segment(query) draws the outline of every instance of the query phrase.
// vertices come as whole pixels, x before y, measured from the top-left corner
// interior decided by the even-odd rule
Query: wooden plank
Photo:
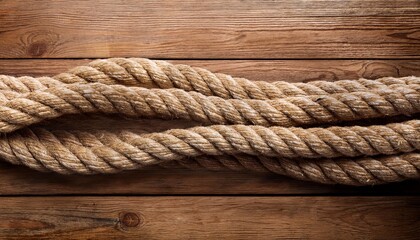
[[[17,195],[21,194],[34,195],[75,194],[212,194],[368,194],[419,194],[418,182],[409,182],[384,186],[357,188],[323,185],[292,180],[288,178],[270,174],[255,174],[251,173],[195,171],[178,169],[152,169],[141,171],[128,172],[114,175],[84,176],[62,176],[50,173],[39,173],[25,168],[4,163],[0,165],[0,195]],[[207,68],[213,71],[221,72],[257,80],[285,80],[295,82],[313,80],[355,79],[360,77],[373,78],[385,76],[397,76],[420,75],[420,60],[282,60],[272,61],[258,60],[237,60],[233,61],[217,60],[206,61],[202,60],[191,60],[187,61],[170,61],[174,63],[182,63]],[[162,131],[169,128],[180,128],[192,126],[191,122],[181,121],[141,120],[131,120],[114,117],[86,116],[67,116],[44,124],[49,128],[72,129],[98,129],[121,130],[121,128],[147,132],[154,131]],[[31,75],[35,76],[52,75],[62,72],[69,68],[86,63],[91,60],[0,60],[0,73],[14,75]]]
[[[120,239],[261,239],[418,239],[420,223],[420,197],[414,197],[279,197],[13,197],[2,197],[0,208],[0,239],[101,239],[105,238]]]
[[[202,67],[214,72],[222,72],[237,77],[243,77],[251,80],[268,81],[274,81],[305,82],[313,80],[330,80],[355,79],[362,78],[374,79],[388,76],[399,77],[415,75],[420,75],[420,60],[170,60],[169,62],[176,64],[186,64],[197,67]],[[87,59],[28,59],[10,60],[0,59],[0,74],[20,76],[26,75],[35,76],[52,76],[77,66],[86,64],[93,60]]]
[[[420,58],[420,2],[416,0],[400,0],[396,1],[378,0],[336,1],[329,0],[309,1],[231,1],[217,0],[209,1],[187,0],[165,1],[113,1],[109,0],[93,1],[49,1],[45,0],[30,4],[23,0],[9,0],[0,2],[0,57],[7,58],[66,58],[126,56],[142,56],[156,58],[260,58],[268,59],[323,58]]]

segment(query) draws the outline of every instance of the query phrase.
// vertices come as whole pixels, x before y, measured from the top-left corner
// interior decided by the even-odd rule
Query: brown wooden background
[[[106,0],[92,1],[40,1],[6,0],[0,2],[0,74],[41,76],[52,75],[86,62],[93,58],[120,57],[146,57],[154,59],[165,59],[175,63],[184,63],[255,80],[273,81],[278,80],[295,81],[352,79],[391,76],[420,75],[420,0],[374,0],[332,1],[328,0],[268,1],[183,0],[163,1]],[[272,238],[309,239],[420,239],[420,190],[418,180],[384,186],[354,187],[332,186],[297,181],[276,175],[250,173],[152,169],[105,176],[64,176],[42,173],[0,162],[0,236],[6,239],[34,238],[69,239],[85,238],[94,239],[112,238],[155,239],[267,239]],[[172,127],[186,127],[186,122],[136,121],[99,117],[91,119],[66,117],[46,126],[64,128],[133,128],[148,131],[156,131]]]

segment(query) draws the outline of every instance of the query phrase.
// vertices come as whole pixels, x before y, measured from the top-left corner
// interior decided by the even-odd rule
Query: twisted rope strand
[[[308,129],[235,125],[231,126],[217,125],[211,126],[169,130],[161,133],[143,134],[138,134],[128,131],[124,131],[118,134],[114,134],[107,131],[50,131],[41,128],[32,130],[28,128],[6,135],[0,139],[0,157],[15,164],[22,164],[38,170],[48,170],[66,174],[73,172],[87,174],[94,172],[110,172],[125,169],[135,169],[141,166],[153,165],[165,162],[198,157],[246,154],[261,157],[300,158],[324,158],[370,156],[382,154],[389,155],[412,152],[420,149],[420,141],[419,137],[420,125],[419,119],[402,123],[390,124],[385,126],[312,128]]]
[[[9,90],[21,92],[25,92],[43,89],[65,83],[84,83],[97,82],[109,85],[120,84],[128,86],[136,86],[148,88],[158,87],[163,89],[172,88],[178,88],[188,91],[195,91],[207,96],[216,96],[226,99],[234,98],[239,99],[258,99],[262,100],[289,97],[358,92],[370,92],[380,90],[391,90],[396,87],[413,84],[420,85],[420,78],[414,77],[393,78],[389,77],[372,80],[363,79],[355,80],[342,80],[333,82],[323,81],[314,81],[307,83],[290,83],[282,81],[274,82],[252,81],[242,78],[234,78],[228,75],[219,73],[213,73],[205,69],[183,65],[174,65],[164,61],[156,61],[140,58],[112,58],[92,61],[85,66],[77,66],[66,73],[58,74],[52,78],[46,77],[37,78],[25,77],[16,78],[9,76],[0,75],[0,90]]]
[[[117,85],[109,86],[98,83],[94,84],[77,84],[63,85],[21,95],[10,100],[0,105],[0,132],[10,132],[46,119],[56,118],[65,114],[90,113],[99,112],[109,114],[117,113],[132,117],[155,117],[167,119],[178,118],[197,121],[206,124],[252,124],[264,126],[276,125],[285,127],[311,125],[319,123],[330,123],[403,114],[408,115],[420,112],[420,89],[404,88],[401,92],[393,91],[380,94],[372,93],[347,93],[323,96],[292,97],[267,101],[247,99],[243,100],[231,99],[226,100],[218,97],[207,97],[199,93],[185,91],[177,89],[149,89]]]
[[[385,78],[378,82],[366,81],[362,79],[359,81],[338,81],[338,83],[331,83],[324,81],[318,81],[307,84],[301,83],[295,83],[279,82],[271,83],[259,81],[255,82],[242,78],[234,78],[225,74],[214,73],[202,68],[193,67],[186,65],[174,65],[164,61],[153,61],[148,59],[136,58],[127,59],[123,58],[117,58],[106,60],[97,60],[90,63],[86,66],[76,67],[71,70],[67,74],[55,76],[62,81],[66,82],[70,79],[77,78],[81,78],[91,82],[106,81],[107,84],[123,83],[123,85],[141,86],[145,85],[164,89],[169,88],[179,88],[188,91],[196,91],[208,96],[218,96],[225,99],[233,98],[240,99],[270,99],[281,98],[290,96],[321,95],[351,92],[364,92],[394,84],[404,84],[405,80],[397,80],[390,78]],[[420,79],[414,78],[407,78],[408,82],[414,81],[416,84],[420,84]]]
[[[158,164],[168,167],[178,164],[194,169],[202,167],[207,169],[218,170],[225,168],[233,170],[249,170],[263,172],[269,171],[302,180],[331,184],[364,185],[380,184],[418,178],[420,174],[420,154],[416,152],[398,155],[371,157],[365,157],[357,159],[348,159],[344,158],[334,159],[319,159],[312,161],[303,159],[254,156],[244,154],[234,155],[221,155],[214,158],[206,155],[188,159],[184,158],[168,162],[150,162],[134,161],[133,156],[139,154],[124,143],[118,142],[109,142],[109,136],[101,138],[92,138],[91,133],[81,132],[73,133],[62,131],[53,133],[40,129],[33,131],[27,129],[23,132],[0,142],[1,156],[16,164],[22,164],[41,171],[54,171],[65,174],[77,173],[81,174],[114,173],[122,170],[142,168],[147,165]],[[13,146],[7,152],[3,146]]]
[[[358,127],[360,126],[349,127],[307,128],[309,129],[295,128],[271,127],[236,125],[231,126],[221,125],[216,125],[205,127],[198,127],[187,129],[175,129],[166,131],[162,133],[154,133],[140,136],[129,133],[123,133],[120,137],[140,147],[144,141],[151,139],[160,144],[152,147],[159,149],[149,153],[180,159],[178,156],[193,157],[204,155],[215,156],[225,154],[239,154],[243,153],[257,156],[278,157],[331,158],[343,156],[352,157],[365,155],[369,156],[381,154],[395,154],[401,152],[410,152],[419,148],[420,141],[419,137],[420,125],[420,120],[413,120],[402,123],[390,124],[383,126]]]

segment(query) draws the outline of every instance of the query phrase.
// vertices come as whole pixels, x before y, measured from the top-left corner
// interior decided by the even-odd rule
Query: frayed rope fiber
[[[24,165],[40,171],[52,171],[64,174],[83,174],[112,173],[155,165],[166,167],[181,166],[191,168],[246,170],[277,173],[298,179],[332,184],[365,185],[379,184],[420,178],[420,121],[413,116],[420,112],[420,78],[416,77],[346,80],[332,82],[324,81],[315,81],[307,83],[269,82],[252,81],[185,65],[174,65],[167,62],[136,58],[117,58],[95,61],[52,77],[17,77],[0,75],[0,134],[0,158],[15,164]],[[50,130],[32,125],[48,119],[53,119],[65,115],[84,113],[116,114],[127,117],[173,119],[177,118],[198,122],[204,126],[185,129],[173,129],[162,132],[142,134],[124,130],[117,133],[97,130]],[[369,126],[351,125],[352,121],[358,120],[383,118],[400,115],[406,116],[407,121]]]

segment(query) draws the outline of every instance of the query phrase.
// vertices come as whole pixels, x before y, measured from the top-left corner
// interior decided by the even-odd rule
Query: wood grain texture
[[[110,197],[106,198],[98,197],[21,197],[17,198],[3,198],[0,207],[0,239],[102,239],[106,238],[121,239],[278,239],[417,239],[420,233],[420,197],[414,197],[259,197]]]
[[[0,167],[0,195],[16,195],[23,194],[34,195],[79,194],[180,194],[271,194],[279,195],[290,194],[411,194],[419,194],[418,182],[413,181],[405,183],[384,186],[357,188],[333,186],[297,181],[284,177],[271,174],[255,174],[247,172],[225,172],[193,171],[184,169],[166,170],[157,168],[148,170],[129,172],[113,175],[87,176],[62,176],[50,173],[40,173],[18,166],[2,163]],[[267,61],[263,60],[180,60],[170,62],[188,64],[209,69],[216,72],[221,72],[256,80],[284,80],[295,82],[314,80],[356,79],[360,77],[375,78],[386,76],[397,76],[420,75],[420,60],[286,60]],[[56,120],[44,123],[45,127],[58,129],[102,129],[115,130],[128,129],[140,132],[162,131],[169,128],[184,128],[195,124],[187,121],[139,120],[122,119],[117,117],[89,116],[67,116]],[[43,60],[0,60],[0,74],[41,76],[57,74],[75,66],[87,63],[90,59],[76,60]]]
[[[155,58],[253,58],[276,59],[317,58],[420,58],[420,2],[416,0],[406,0],[390,1],[385,0],[343,1],[324,0],[316,1],[226,1],[220,0],[204,1],[190,0],[160,1],[112,1],[108,0],[92,1],[37,1],[31,4],[23,0],[0,1],[0,58],[78,58],[85,57],[89,58],[123,56],[139,56]]]

